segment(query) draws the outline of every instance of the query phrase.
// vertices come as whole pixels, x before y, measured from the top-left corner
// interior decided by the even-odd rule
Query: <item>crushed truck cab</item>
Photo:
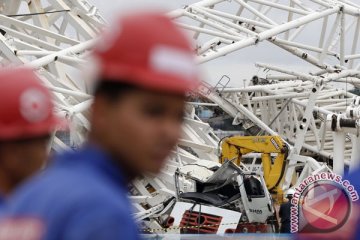
[[[201,163],[191,164],[178,168],[175,175],[175,179],[177,194],[177,202],[171,213],[168,221],[169,227],[173,224],[186,228],[188,233],[192,233],[192,231],[217,234],[239,232],[276,232],[276,226],[272,198],[261,175],[244,171],[230,161],[225,161],[222,165],[218,164],[205,165],[201,165]],[[224,210],[233,212],[233,214],[223,214]],[[225,222],[229,227],[221,227]],[[238,220],[234,220],[234,216],[239,216]],[[214,228],[211,224],[219,226]]]

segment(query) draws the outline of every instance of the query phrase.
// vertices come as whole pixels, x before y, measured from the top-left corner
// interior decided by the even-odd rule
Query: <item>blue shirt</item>
[[[360,195],[360,168],[359,168],[353,172],[346,177],[346,179],[348,179],[351,185],[353,185],[358,194]],[[360,223],[360,218],[358,218],[357,221],[357,226],[353,226],[356,228],[356,233],[354,237],[354,239],[360,239],[360,229],[357,227]],[[358,200],[353,204],[357,204],[360,208],[360,200]]]
[[[4,196],[0,194],[0,218],[4,213],[6,203],[6,201]]]
[[[89,240],[96,239],[117,240],[122,239],[131,240],[140,239],[137,226],[132,217],[132,206],[127,196],[126,182],[118,166],[113,163],[110,157],[94,146],[89,145],[76,152],[70,152],[57,157],[52,165],[40,175],[36,177],[19,189],[13,197],[7,209],[10,218],[20,219],[30,217],[42,221],[45,230],[42,239],[49,240]]]

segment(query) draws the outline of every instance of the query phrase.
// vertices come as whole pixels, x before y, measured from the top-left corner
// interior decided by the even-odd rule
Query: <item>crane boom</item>
[[[222,139],[222,148],[220,160],[222,164],[225,160],[234,161],[238,165],[240,165],[242,155],[250,153],[261,153],[261,157],[262,163],[265,182],[269,191],[277,195],[279,200],[282,199],[282,191],[280,185],[284,175],[286,164],[286,160],[288,153],[288,146],[282,139],[280,136],[233,136]],[[271,155],[271,154],[277,154],[273,161]]]

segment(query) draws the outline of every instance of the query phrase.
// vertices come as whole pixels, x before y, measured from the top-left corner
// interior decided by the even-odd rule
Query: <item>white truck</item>
[[[260,232],[264,233],[273,232],[277,232],[278,226],[271,196],[268,191],[264,180],[262,176],[255,173],[245,172],[229,160],[221,165],[217,163],[208,161],[199,161],[194,164],[189,164],[179,168],[175,174],[175,183],[177,191],[176,202],[169,215],[166,225],[171,233],[201,233],[220,234],[227,233]]]

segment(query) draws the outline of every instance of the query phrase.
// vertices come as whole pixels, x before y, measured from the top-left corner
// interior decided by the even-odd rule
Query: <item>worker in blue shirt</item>
[[[109,31],[105,32],[94,52],[94,61],[97,67],[93,103],[90,116],[91,128],[88,143],[78,151],[60,155],[46,171],[33,179],[16,193],[8,209],[8,216],[0,226],[0,231],[10,235],[3,239],[89,240],[93,239],[116,240],[123,239],[130,240],[139,239],[138,227],[132,216],[132,206],[127,196],[127,184],[136,177],[145,173],[158,173],[181,136],[186,92],[198,86],[198,73],[194,59],[192,47],[184,33],[165,15],[157,13],[146,13],[142,12],[122,17]],[[15,226],[14,219],[21,223]],[[17,231],[1,231],[11,229]],[[27,234],[22,234],[27,229]]]
[[[53,106],[50,93],[45,87],[41,85],[40,81],[32,70],[24,68],[18,69],[9,69],[0,71],[0,172],[0,216],[1,216],[8,197],[19,185],[43,167],[47,159],[50,136],[59,122],[57,117],[53,113]]]
[[[279,216],[281,219],[281,224],[280,233],[292,233],[290,232],[291,226],[291,220],[290,222],[291,214],[291,201],[293,197],[294,192],[295,192],[293,188],[289,188],[291,189],[287,190],[286,195],[287,200],[286,202],[281,204],[280,207],[279,212]]]
[[[347,226],[350,231],[348,231],[348,239],[360,239],[360,230],[358,227],[360,223],[360,199],[358,199],[358,200],[352,203],[353,204],[348,222]],[[346,178],[356,191],[359,196],[360,192],[360,167],[355,170],[346,177]]]

